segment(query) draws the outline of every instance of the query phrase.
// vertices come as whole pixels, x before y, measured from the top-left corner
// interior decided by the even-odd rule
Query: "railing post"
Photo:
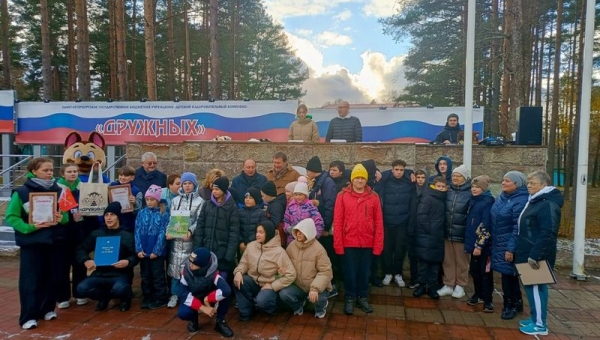
[[[108,176],[111,181],[115,181],[115,167],[110,165],[114,165],[115,161],[115,146],[107,146],[107,166],[111,166],[108,172]]]

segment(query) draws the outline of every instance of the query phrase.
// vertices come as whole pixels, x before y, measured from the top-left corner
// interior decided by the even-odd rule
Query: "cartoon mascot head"
[[[80,174],[89,174],[92,169],[99,164],[100,165],[106,164],[106,155],[104,150],[105,146],[105,140],[99,133],[95,132],[90,133],[88,140],[83,140],[80,134],[76,132],[71,132],[67,137],[65,141],[65,150],[63,156],[63,164],[68,163],[75,163],[77,166]]]

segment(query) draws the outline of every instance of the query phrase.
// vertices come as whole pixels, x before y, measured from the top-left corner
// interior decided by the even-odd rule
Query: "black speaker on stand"
[[[543,112],[542,107],[518,107],[516,118],[517,122],[516,145],[542,145]]]

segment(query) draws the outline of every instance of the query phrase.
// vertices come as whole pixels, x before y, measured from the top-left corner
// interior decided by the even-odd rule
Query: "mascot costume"
[[[97,171],[99,166],[101,167],[106,164],[106,155],[104,149],[106,145],[103,136],[96,132],[91,132],[87,140],[83,140],[80,134],[76,132],[71,132],[67,137],[65,141],[65,150],[63,156],[63,164],[69,163],[73,163],[77,165],[79,172],[79,177],[82,182],[87,182],[90,174],[93,170],[92,178],[96,183],[97,179]],[[108,183],[109,179],[106,175],[102,175],[102,182]]]

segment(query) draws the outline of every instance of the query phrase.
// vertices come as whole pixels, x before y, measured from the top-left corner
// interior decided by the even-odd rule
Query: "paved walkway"
[[[424,297],[418,299],[412,297],[412,290],[389,286],[382,288],[372,288],[370,299],[374,307],[374,313],[367,315],[358,310],[353,317],[342,314],[343,299],[340,295],[330,303],[325,319],[317,319],[308,311],[302,316],[292,316],[290,311],[271,317],[260,313],[249,322],[239,322],[237,309],[231,308],[227,319],[235,334],[235,339],[264,339],[273,340],[296,339],[329,339],[333,340],[364,339],[534,339],[518,332],[518,320],[503,321],[500,317],[502,302],[500,294],[494,294],[495,313],[489,314],[481,312],[482,305],[472,307],[461,301],[447,297],[434,301]],[[95,302],[58,311],[58,320],[40,321],[37,329],[29,331],[22,330],[18,324],[19,307],[18,292],[18,259],[0,256],[0,339],[140,339],[145,340],[168,339],[221,339],[220,335],[213,331],[214,322],[204,318],[200,318],[201,330],[194,334],[187,333],[185,322],[178,319],[173,309],[162,308],[154,311],[140,310],[140,297],[139,279],[133,285],[137,296],[130,311],[121,313],[117,308],[101,312],[94,312]],[[552,339],[600,339],[600,280],[593,275],[588,282],[577,282],[569,278],[569,269],[558,269],[559,282],[551,288],[548,320],[550,335],[539,338]],[[467,288],[467,294],[472,293],[472,288]]]

